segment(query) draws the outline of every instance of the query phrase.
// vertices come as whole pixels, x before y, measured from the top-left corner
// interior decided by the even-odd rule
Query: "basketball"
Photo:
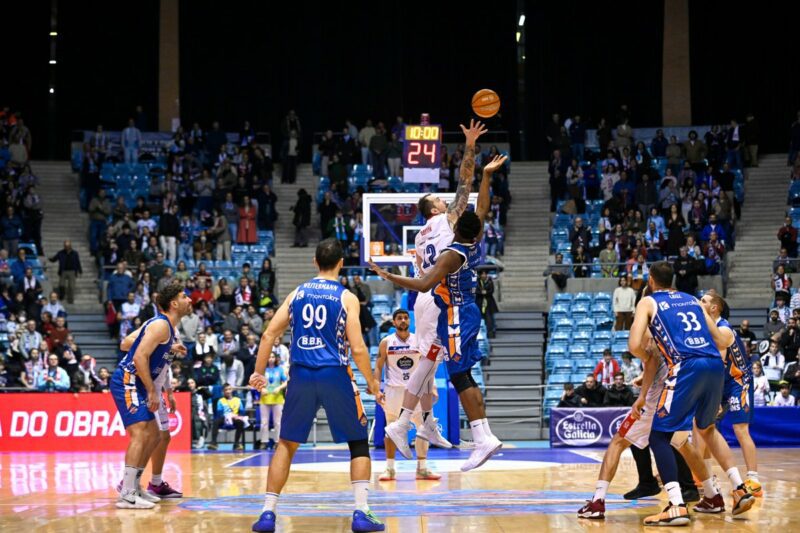
[[[490,118],[497,114],[500,108],[500,99],[497,93],[490,89],[481,89],[474,94],[472,98],[472,109],[476,115],[482,118]]]

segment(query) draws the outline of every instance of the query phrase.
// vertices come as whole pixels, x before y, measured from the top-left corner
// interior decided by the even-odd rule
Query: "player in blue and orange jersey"
[[[649,340],[648,329],[669,369],[663,391],[658,403],[650,437],[650,444],[670,502],[663,512],[646,518],[644,525],[671,526],[688,524],[690,520],[679,486],[676,461],[671,446],[679,448],[684,444],[694,424],[698,434],[710,448],[714,456],[726,471],[733,488],[733,514],[738,515],[750,509],[756,500],[747,490],[735,465],[731,451],[724,439],[719,438],[714,424],[722,395],[725,368],[720,353],[728,348],[732,342],[728,335],[720,330],[695,297],[671,289],[674,274],[672,266],[666,262],[657,262],[650,266],[648,284],[651,294],[642,298],[637,306],[629,340],[629,352],[645,360],[649,358],[646,349]],[[715,491],[710,485],[703,488],[714,497]]]
[[[122,487],[116,506],[123,509],[150,509],[160,499],[141,490],[139,482],[142,472],[153,450],[159,442],[159,427],[154,416],[162,402],[162,390],[154,383],[176,352],[187,353],[177,337],[175,328],[182,318],[190,313],[192,308],[191,301],[185,293],[182,283],[176,281],[169,284],[159,295],[157,303],[160,312],[142,325],[130,349],[120,362],[111,379],[109,388],[130,439],[126,453]]]

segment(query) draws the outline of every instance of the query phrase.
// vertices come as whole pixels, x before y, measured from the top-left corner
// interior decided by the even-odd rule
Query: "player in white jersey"
[[[433,194],[427,194],[419,200],[418,209],[427,222],[415,238],[415,248],[417,272],[422,277],[435,265],[439,256],[453,241],[455,223],[468,206],[469,193],[472,189],[475,161],[475,143],[487,130],[483,124],[471,120],[469,128],[461,125],[465,138],[465,149],[459,172],[459,183],[454,201],[449,205]],[[452,444],[442,436],[436,420],[432,414],[434,379],[437,368],[443,357],[443,349],[437,334],[437,325],[440,312],[434,301],[431,291],[417,293],[414,306],[416,335],[421,356],[418,368],[410,377],[403,399],[401,412],[406,411],[413,412],[420,404],[425,422],[417,430],[417,437],[442,448],[451,448]],[[402,417],[386,427],[386,435],[397,445],[398,449],[407,460],[412,456],[406,439],[410,425]]]
[[[410,318],[408,311],[404,309],[398,309],[393,314],[393,324],[397,331],[381,340],[375,371],[375,376],[380,376],[385,367],[385,401],[383,406],[388,424],[396,420],[402,407],[403,397],[409,379],[418,366],[420,355],[417,346],[416,335],[409,332]],[[417,439],[415,447],[417,456],[416,480],[437,480],[442,477],[427,468],[427,454],[429,443],[423,439]],[[380,477],[378,481],[392,481],[396,479],[395,460],[396,448],[392,440],[387,438],[385,442],[387,463],[386,469]],[[422,410],[418,404],[412,415],[412,420],[417,428],[421,428],[424,422]]]

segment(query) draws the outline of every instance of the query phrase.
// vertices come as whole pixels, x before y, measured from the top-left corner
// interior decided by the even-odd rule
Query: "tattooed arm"
[[[459,184],[457,189],[455,198],[449,205],[447,211],[448,222],[453,229],[457,220],[466,209],[474,177],[475,159],[475,145],[477,138],[487,132],[486,126],[471,119],[469,129],[461,124],[461,128],[465,135],[466,139],[464,153],[459,172]]]

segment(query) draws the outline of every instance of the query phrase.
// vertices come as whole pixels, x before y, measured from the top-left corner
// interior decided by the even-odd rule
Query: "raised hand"
[[[488,131],[485,125],[479,121],[475,121],[471,118],[469,128],[465,127],[462,123],[460,126],[465,136],[467,145],[474,144],[479,137]]]
[[[375,264],[374,262],[370,261],[367,262],[371,269],[380,277],[385,280],[389,278],[388,277],[389,273]]]
[[[502,167],[507,160],[507,156],[503,155],[498,155],[493,158],[491,162],[485,166],[483,170],[484,174],[492,174]]]

